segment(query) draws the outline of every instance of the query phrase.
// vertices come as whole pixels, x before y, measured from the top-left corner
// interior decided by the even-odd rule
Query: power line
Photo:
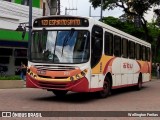
[[[77,8],[71,8],[73,9],[67,8],[65,8],[65,15],[67,15],[67,11],[69,10],[70,11],[77,10]]]
[[[69,13],[67,13],[67,11],[72,12],[73,15],[73,12],[75,10],[77,11],[77,7],[75,9],[73,5],[73,0],[71,1],[71,8],[70,8],[70,3],[69,0],[68,0],[68,3],[69,3],[69,8],[66,7],[65,9],[65,15],[69,14]],[[77,5],[76,5],[77,6]]]

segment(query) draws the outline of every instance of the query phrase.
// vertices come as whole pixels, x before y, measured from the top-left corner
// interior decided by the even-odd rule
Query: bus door
[[[92,29],[91,40],[91,69],[92,67],[91,76],[91,88],[95,87],[93,88],[95,88],[99,86],[99,81],[103,81],[98,79],[100,79],[100,75],[101,71],[100,61],[102,57],[103,43],[103,31],[102,27],[95,25],[94,25]]]

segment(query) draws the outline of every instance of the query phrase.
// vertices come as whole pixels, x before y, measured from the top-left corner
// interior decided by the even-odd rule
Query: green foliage
[[[154,12],[156,16],[154,17],[156,17],[155,24],[159,26],[160,28],[160,9],[155,9]]]
[[[131,0],[131,2],[128,1],[130,0],[103,0],[103,9],[113,9],[117,7],[118,7],[122,8],[126,15],[132,17],[133,21],[135,17],[138,17],[139,18],[138,23],[141,23],[141,25],[143,28],[143,30],[145,34],[144,33],[145,37],[145,41],[146,39],[149,42],[153,42],[150,39],[149,32],[147,28],[148,28],[147,26],[147,22],[144,17],[144,14],[154,6],[156,5],[160,5],[160,0]],[[98,8],[96,7],[101,6],[101,0],[90,0],[91,3],[94,8]]]
[[[137,14],[142,15],[145,13],[153,6],[160,5],[160,1],[158,0],[132,0],[132,2],[129,2],[129,0],[103,0],[103,9],[113,9],[117,7],[119,7],[123,8],[125,12],[132,12],[128,10],[130,9],[128,8],[132,8],[135,11],[137,12],[133,14]],[[91,3],[94,8],[96,8],[100,6],[101,6],[101,0],[90,0]]]
[[[137,29],[134,24],[133,22],[129,21],[123,21],[123,23],[120,19],[112,17],[113,16],[111,16],[103,18],[103,22],[111,26],[116,28],[129,34],[141,39],[144,39],[145,36],[144,35],[143,36],[144,32],[142,28],[141,29]]]
[[[118,29],[127,33],[143,40],[145,39],[145,35],[143,34],[145,34],[144,29],[140,28],[136,28],[133,22],[132,21],[128,21],[126,20],[122,22],[119,18],[115,18],[110,16],[109,17],[105,17],[103,18],[103,22],[109,25]],[[153,62],[160,62],[160,47],[159,49],[160,40],[157,39],[160,38],[160,30],[156,25],[154,22],[153,23],[149,23],[147,24],[147,28],[149,32],[149,38],[151,42],[152,46],[152,58]]]
[[[147,25],[149,31],[149,35],[153,37],[151,38],[154,39],[153,43],[154,45],[155,41],[160,34],[160,30],[156,25],[154,22],[152,23],[148,23],[148,27]]]
[[[120,30],[132,35],[141,39],[144,39],[145,35],[144,37],[144,30],[141,28],[136,28],[133,22],[129,21],[124,21],[122,22],[119,18],[115,18],[111,16],[107,17],[105,17],[103,18],[103,22],[107,24]],[[153,43],[154,45],[157,38],[160,34],[160,29],[154,25],[156,24],[154,23],[149,23],[148,22],[147,27],[149,31],[149,35],[151,38],[149,39],[153,39]]]
[[[21,80],[20,76],[6,76],[4,77],[0,77],[0,80]]]

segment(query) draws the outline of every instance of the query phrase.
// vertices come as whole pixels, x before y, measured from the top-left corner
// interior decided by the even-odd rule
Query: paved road
[[[144,84],[143,88],[139,91],[133,90],[133,88],[123,89],[114,90],[111,96],[107,98],[103,99],[100,99],[96,98],[94,94],[76,93],[68,93],[66,97],[61,99],[56,97],[55,96],[52,92],[44,91],[46,90],[34,89],[27,88],[15,89],[0,89],[0,111],[160,111],[160,80],[154,80],[152,81]],[[99,118],[96,117],[92,118],[86,118],[82,117],[76,118],[70,117],[68,118],[60,117],[53,118],[59,120],[63,119],[64,120],[68,119],[69,120],[74,120],[78,119],[82,120],[91,119],[98,120],[96,119],[103,120],[110,120],[111,118],[101,117]],[[112,118],[113,119],[118,120],[122,120],[126,119],[127,120],[134,120],[136,119],[132,117],[123,118],[119,117],[120,118]],[[147,120],[145,119],[152,120],[156,120],[160,119],[160,115],[159,113],[159,117],[150,118],[144,118],[142,119]],[[142,118],[136,118],[137,119],[141,120]],[[54,119],[48,117],[47,119]]]

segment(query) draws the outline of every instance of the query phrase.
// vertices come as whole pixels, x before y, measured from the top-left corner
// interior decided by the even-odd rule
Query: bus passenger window
[[[129,43],[129,58],[134,59],[135,59],[135,43],[131,41]]]
[[[105,54],[107,55],[111,55],[112,57],[113,53],[113,34],[106,32],[105,33]]]
[[[136,44],[136,58],[137,60],[141,60],[141,45],[140,44]]]
[[[150,48],[146,47],[146,60],[149,61],[150,61]]]
[[[145,46],[142,46],[142,60],[145,61],[146,59],[146,53]]]
[[[127,58],[128,58],[128,40],[123,38],[122,41],[122,57]]]
[[[118,36],[114,36],[114,54],[116,57],[120,57],[121,55],[121,37]]]

